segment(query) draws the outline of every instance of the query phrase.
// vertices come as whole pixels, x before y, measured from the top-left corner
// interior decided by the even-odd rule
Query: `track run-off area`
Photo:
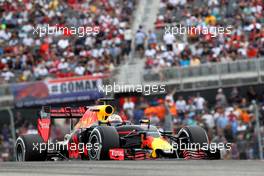
[[[153,160],[149,161],[68,161],[46,162],[0,162],[0,176],[9,176],[22,175],[29,176],[33,175],[42,176],[59,175],[63,176],[72,175],[87,175],[91,176],[95,175],[106,176],[128,176],[132,175],[145,176],[165,176],[169,175],[186,176],[224,176],[228,175],[233,176],[264,176],[264,161],[234,160],[188,160],[190,161],[182,160]]]

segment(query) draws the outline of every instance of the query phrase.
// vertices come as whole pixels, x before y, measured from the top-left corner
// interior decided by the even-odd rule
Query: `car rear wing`
[[[43,106],[40,112],[38,120],[38,132],[44,141],[45,142],[47,142],[50,136],[51,119],[55,119],[68,118],[70,119],[71,127],[71,131],[73,127],[71,119],[76,118],[80,119],[81,118],[82,118],[88,107],[68,107],[52,108],[49,106]]]
[[[40,118],[81,118],[83,116],[87,109],[87,107],[68,107],[52,108],[49,106],[43,106],[40,112]]]

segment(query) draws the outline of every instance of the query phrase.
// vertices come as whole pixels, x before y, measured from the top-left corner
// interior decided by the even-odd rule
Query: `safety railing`
[[[203,64],[199,66],[185,67],[184,68],[178,67],[172,67],[163,69],[158,71],[156,70],[144,70],[142,82],[144,84],[152,83],[175,84],[179,84],[178,88],[187,89],[193,89],[201,87],[208,87],[212,86],[216,87],[228,85],[228,86],[235,85],[251,84],[260,83],[264,83],[264,58],[255,59],[241,60],[225,63],[213,63]]]

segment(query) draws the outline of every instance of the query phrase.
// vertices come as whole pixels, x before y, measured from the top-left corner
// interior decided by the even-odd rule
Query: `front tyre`
[[[208,136],[207,135],[206,131],[202,128],[198,126],[186,126],[179,131],[178,136],[182,143],[189,144],[187,143],[198,144],[202,147],[205,144],[209,144]]]
[[[198,126],[188,126],[183,128],[179,131],[178,135],[180,142],[180,144],[187,144],[185,145],[191,144],[191,149],[194,145],[196,148],[194,148],[194,149],[198,149],[195,151],[200,151],[200,153],[194,152],[193,154],[193,149],[190,151],[186,150],[184,152],[182,151],[178,151],[182,157],[187,158],[190,156],[189,158],[198,159],[198,158],[207,159],[221,159],[221,157],[220,150],[217,148],[211,148],[209,142],[208,137],[206,131],[202,128]]]
[[[118,148],[119,146],[119,136],[116,129],[114,127],[108,126],[99,126],[95,128],[94,128],[90,135],[89,139],[89,143],[91,146],[90,150],[88,150],[88,155],[90,160],[108,160],[109,158],[109,150],[113,148]]]
[[[16,161],[22,162],[25,161],[42,161],[46,160],[47,150],[46,151],[46,145],[43,140],[38,134],[29,134],[27,135],[23,135],[17,138],[15,147],[16,151]],[[41,145],[44,149],[41,150]],[[44,146],[45,144],[45,147],[43,147]]]
[[[207,152],[203,148],[209,145],[209,143],[208,137],[206,131],[202,128],[198,126],[188,126],[181,129],[178,134],[179,144],[178,153],[180,158],[189,159],[209,159]]]

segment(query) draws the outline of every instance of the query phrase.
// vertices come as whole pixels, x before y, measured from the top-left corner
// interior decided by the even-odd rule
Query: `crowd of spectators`
[[[164,68],[173,66],[186,67],[215,62],[216,63],[230,62],[240,59],[262,58],[264,54],[264,14],[263,12],[264,4],[262,0],[254,0],[250,1],[244,0],[236,0],[232,1],[224,0],[161,0],[160,11],[156,21],[156,30],[151,36],[158,39],[155,45],[151,44],[146,44],[145,55],[146,59],[145,68],[149,70],[155,69],[159,70]],[[212,31],[207,33],[198,31],[205,28],[210,29],[224,28],[224,32],[217,32],[216,35]],[[179,27],[192,30],[186,31],[182,30],[181,35]],[[178,29],[170,30],[173,26]]]
[[[65,1],[61,0],[7,0],[0,2],[0,76],[4,82],[15,82],[39,80],[49,77],[64,77],[80,75],[102,74],[111,72],[116,66],[123,62],[123,58],[129,54],[132,36],[131,23],[137,0],[93,0],[89,1],[83,0],[69,0]],[[84,27],[90,31],[84,35],[77,34],[84,31]],[[41,29],[43,33],[46,29],[46,34],[40,34]]]

